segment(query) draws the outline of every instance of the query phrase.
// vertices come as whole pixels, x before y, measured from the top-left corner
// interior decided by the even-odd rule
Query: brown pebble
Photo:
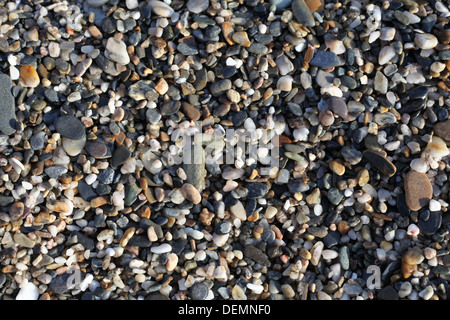
[[[439,123],[437,123],[434,127],[434,133],[438,136],[447,141],[450,141],[450,119],[447,120]]]
[[[338,159],[334,159],[336,160],[332,160],[329,164],[330,168],[333,172],[339,176],[342,176],[345,172],[345,167],[343,164],[342,160]]]
[[[10,216],[13,221],[15,221],[19,220],[22,216],[24,212],[24,204],[21,202],[16,202],[10,207],[9,212]]]
[[[39,75],[34,67],[30,65],[25,65],[20,68],[20,76],[26,86],[32,88],[37,87],[40,83]]]
[[[193,185],[189,183],[185,183],[181,188],[181,192],[182,194],[185,198],[186,199],[194,204],[197,204],[201,202],[201,198],[202,198],[200,193]]]
[[[182,107],[184,114],[191,120],[195,121],[199,120],[201,116],[201,112],[196,108],[192,105],[186,102],[183,102]]]
[[[307,6],[311,11],[312,13],[315,12],[321,12],[324,8],[324,4],[323,0],[305,0],[305,2]]]
[[[412,170],[405,176],[404,184],[406,203],[409,209],[416,211],[427,205],[432,197],[433,193],[432,186],[427,176],[423,173]]]

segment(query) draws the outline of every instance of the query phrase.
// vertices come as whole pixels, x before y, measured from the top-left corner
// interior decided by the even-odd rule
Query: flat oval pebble
[[[75,140],[79,140],[84,138],[86,134],[85,131],[85,127],[82,122],[73,116],[69,115],[64,115],[57,118],[54,122],[55,129],[63,136],[70,139]]]
[[[417,211],[428,204],[429,201],[432,197],[432,186],[427,176],[423,173],[412,170],[405,177],[404,184],[406,204],[410,210]]]
[[[396,166],[380,153],[376,151],[370,150],[364,150],[363,155],[371,164],[374,167],[384,174],[390,177],[394,175],[397,171]]]

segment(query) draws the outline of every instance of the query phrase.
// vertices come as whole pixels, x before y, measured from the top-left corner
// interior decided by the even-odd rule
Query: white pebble
[[[29,281],[26,285],[21,288],[17,296],[16,295],[16,300],[38,300],[39,296],[39,290],[37,286],[33,283]]]
[[[440,202],[436,201],[438,200],[431,199],[429,203],[429,210],[432,211],[439,211],[441,210],[441,206]]]

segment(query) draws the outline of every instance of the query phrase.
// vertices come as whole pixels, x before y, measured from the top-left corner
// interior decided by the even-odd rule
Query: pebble
[[[149,1],[148,4],[154,13],[162,17],[169,18],[174,14],[174,10],[167,4],[161,1]]]
[[[105,49],[106,49],[105,53],[107,58],[113,61],[123,65],[128,65],[126,64],[130,63],[130,58],[128,54],[126,45],[123,41],[113,37],[112,37],[107,40],[107,41]]]
[[[185,199],[186,199],[194,204],[197,204],[201,202],[201,197],[200,193],[192,184],[186,183],[181,187],[181,191]]]
[[[426,154],[430,155],[432,157],[437,161],[438,161],[450,154],[450,153],[449,149],[448,149],[445,141],[439,137],[435,136],[433,136],[431,142],[429,142],[423,152]]]
[[[381,65],[385,65],[386,64],[393,59],[396,55],[395,49],[391,46],[384,46],[380,51],[378,59],[378,63]],[[395,33],[395,28],[394,30],[394,35]]]
[[[38,300],[39,296],[40,296],[39,289],[34,283],[30,282],[27,283],[27,284],[22,287],[21,288],[18,293],[15,300]]]
[[[57,118],[54,122],[55,129],[64,137],[74,140],[80,140],[86,137],[85,128],[82,122],[73,116],[69,115],[64,115]]]
[[[336,54],[332,52],[328,51],[319,51],[310,62],[311,65],[326,69],[332,68],[339,64],[339,60]]]
[[[246,245],[244,248],[244,256],[245,256],[250,259],[263,266],[268,267],[271,265],[271,264],[266,254],[261,250],[252,245]]]
[[[189,292],[192,300],[206,300],[209,290],[207,285],[202,282],[197,282],[190,288]]]
[[[204,11],[208,9],[209,5],[209,1],[207,0],[188,0],[186,4],[186,8],[191,12],[195,14],[199,14]]]
[[[450,119],[443,122],[440,122],[434,125],[434,134],[447,141],[450,141]]]
[[[372,166],[381,172],[385,175],[390,177],[392,176],[396,173],[397,169],[395,165],[380,153],[376,151],[370,150],[366,150],[363,152],[363,156],[370,162]]]
[[[250,199],[257,199],[261,198],[265,196],[269,190],[269,186],[266,184],[265,184],[257,182],[253,183],[249,183],[247,186],[248,191],[247,198]]]
[[[427,205],[432,197],[432,186],[427,176],[423,173],[412,170],[405,177],[404,183],[406,204],[407,204],[408,208],[414,211],[418,211],[423,207]]]
[[[432,34],[426,33],[420,34],[422,33],[417,33],[414,39],[415,44],[421,49],[424,50],[434,49],[438,44],[439,43],[437,37]]]
[[[37,87],[40,83],[40,79],[38,74],[36,70],[33,66],[29,65],[22,65],[20,69],[20,76],[24,83],[27,87],[33,88]]]
[[[293,0],[292,3],[292,11],[295,18],[298,22],[304,25],[309,27],[313,27],[315,24],[314,18],[312,14],[310,9],[308,7],[305,2],[305,0]]]
[[[82,139],[76,140],[71,139],[64,137],[63,136],[62,143],[63,147],[66,152],[69,156],[76,156],[82,152],[86,144],[86,139],[84,136]]]
[[[16,132],[16,122],[17,120],[15,110],[15,100],[11,92],[12,88],[12,83],[11,78],[4,74],[0,74],[0,113],[3,115],[0,118],[0,131],[6,135],[10,135]]]
[[[374,82],[374,90],[379,92],[381,94],[386,94],[388,89],[388,80],[381,71],[377,71],[375,75]]]

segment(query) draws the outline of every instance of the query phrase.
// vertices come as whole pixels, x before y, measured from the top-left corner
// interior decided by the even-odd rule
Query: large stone
[[[12,81],[10,77],[4,74],[0,74],[0,115],[1,113],[0,122],[0,131],[6,135],[10,135],[16,132],[15,100],[11,92],[12,86]]]
[[[433,193],[431,184],[428,178],[424,173],[420,173],[416,171],[412,170],[405,176],[404,184],[406,204],[410,210],[417,211],[428,204],[431,198]]]

